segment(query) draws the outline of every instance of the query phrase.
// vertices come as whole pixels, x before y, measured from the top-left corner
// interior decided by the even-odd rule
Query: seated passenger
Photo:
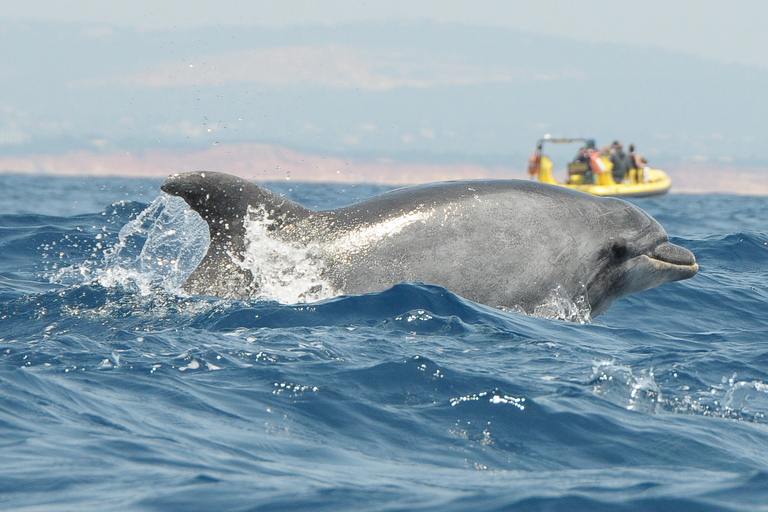
[[[637,183],[645,183],[646,175],[646,171],[650,169],[645,158],[643,157],[637,156]]]
[[[644,171],[648,168],[646,160],[635,152],[634,144],[630,144],[628,157],[630,166],[629,171],[630,183],[635,184],[645,183]]]
[[[613,164],[613,172],[612,170],[614,181],[618,184],[623,183],[632,165],[629,155],[624,152],[622,143],[615,140],[611,146],[609,159]],[[633,151],[633,146],[630,146],[630,151]]]
[[[588,147],[581,148],[572,162],[568,164],[568,183],[573,184],[585,184],[592,183],[592,178],[593,180],[590,164],[590,156]]]

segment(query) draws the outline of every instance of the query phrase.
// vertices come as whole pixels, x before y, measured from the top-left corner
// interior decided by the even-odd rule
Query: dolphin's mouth
[[[687,249],[668,242],[664,242],[655,247],[651,253],[646,255],[658,265],[666,268],[674,273],[675,280],[685,279],[694,276],[698,271],[699,267],[696,261],[695,255]]]
[[[626,274],[621,285],[615,289],[613,294],[605,292],[604,300],[592,304],[592,315],[596,316],[603,313],[615,300],[624,296],[646,290],[662,284],[691,278],[698,272],[699,268],[693,253],[686,249],[666,241],[661,243],[649,252],[630,259],[627,263]],[[611,287],[610,283],[603,282],[603,286]],[[598,286],[598,295],[600,295]]]

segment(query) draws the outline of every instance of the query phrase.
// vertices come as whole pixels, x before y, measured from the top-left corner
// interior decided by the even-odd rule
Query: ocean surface
[[[719,195],[677,195],[634,201],[665,226],[673,242],[694,251],[702,268],[696,277],[623,298],[598,318],[570,322],[503,312],[467,301],[444,288],[406,282],[379,293],[291,305],[267,299],[238,301],[186,295],[178,288],[205,248],[198,219],[159,192],[160,180],[1,175],[0,196],[0,510],[315,511],[455,510],[768,511],[768,198]],[[295,183],[286,181],[267,186],[313,209],[337,207],[386,190],[381,186]]]

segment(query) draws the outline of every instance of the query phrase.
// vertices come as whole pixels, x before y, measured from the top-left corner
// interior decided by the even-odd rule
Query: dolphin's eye
[[[628,249],[626,244],[622,242],[615,242],[611,248],[612,258],[617,261],[621,261],[626,259],[628,255]]]

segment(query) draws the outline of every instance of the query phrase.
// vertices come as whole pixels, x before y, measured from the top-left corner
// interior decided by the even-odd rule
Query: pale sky
[[[153,0],[4,0],[0,15],[0,21],[30,20],[74,21],[132,26],[141,29],[183,28],[206,25],[284,25],[317,23],[333,25],[353,21],[392,19],[417,19],[503,26],[525,31],[570,37],[582,40],[656,46],[723,62],[757,66],[768,69],[768,0],[537,0],[496,0],[472,1],[446,0],[166,0],[160,2]]]

